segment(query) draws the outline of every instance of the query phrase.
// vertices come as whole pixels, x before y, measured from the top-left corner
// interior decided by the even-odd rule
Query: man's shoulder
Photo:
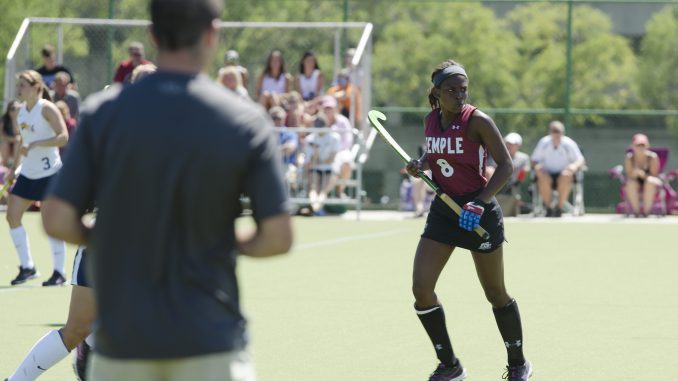
[[[515,159],[513,160],[524,160],[529,161],[529,155],[526,153],[521,151],[517,151],[515,155]]]
[[[544,146],[545,146],[553,141],[550,135],[546,135],[539,139],[538,144],[537,142],[537,147]]]
[[[351,128],[350,120],[345,116],[341,114],[337,114],[335,115],[337,122],[336,124],[340,127],[346,127]]]
[[[562,138],[562,142],[568,145],[573,146],[577,146],[578,148],[578,145],[571,137],[567,136],[563,136]]]
[[[89,114],[93,114],[105,107],[112,104],[117,101],[119,96],[123,89],[123,86],[119,84],[113,84],[105,89],[90,95],[85,100],[82,108],[84,113]]]

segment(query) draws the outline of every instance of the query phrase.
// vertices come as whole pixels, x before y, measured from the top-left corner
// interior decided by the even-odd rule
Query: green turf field
[[[266,260],[242,259],[239,270],[245,309],[249,316],[259,381],[296,381],[425,380],[437,363],[426,335],[412,309],[410,281],[413,252],[424,221],[412,219],[383,221],[328,218],[296,218],[296,247],[290,255]],[[678,249],[672,238],[678,231],[678,221],[669,219],[613,222],[587,222],[586,218],[563,220],[508,219],[506,228],[509,242],[504,248],[508,291],[518,300],[523,318],[526,354],[535,366],[534,380],[673,380],[678,372],[678,302],[677,289]],[[470,255],[461,249],[452,258],[439,283],[438,294],[444,303],[455,350],[467,369],[469,380],[500,380],[505,361],[505,351],[490,308],[477,281]],[[10,374],[36,340],[47,331],[65,323],[70,287],[42,289],[37,280],[16,288],[5,286],[16,273],[17,259],[6,231],[0,234],[0,380]],[[36,261],[45,279],[52,270],[46,237],[42,235],[37,214],[28,214],[26,220]],[[40,380],[73,380],[69,360],[52,368]]]

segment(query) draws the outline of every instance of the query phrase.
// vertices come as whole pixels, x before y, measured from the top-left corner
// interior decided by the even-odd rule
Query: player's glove
[[[480,222],[481,217],[484,212],[486,204],[482,201],[478,199],[473,200],[473,201],[466,203],[463,207],[462,213],[459,217],[459,226],[466,230],[471,231],[478,227]]]

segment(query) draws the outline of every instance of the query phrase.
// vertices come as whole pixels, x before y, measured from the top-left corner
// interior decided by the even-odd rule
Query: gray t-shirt
[[[88,266],[98,303],[98,320],[95,327],[97,351],[108,357],[150,359],[184,357],[240,349],[246,345],[245,319],[241,313],[236,275],[235,222],[241,211],[240,194],[249,196],[256,221],[289,211],[276,138],[270,119],[251,102],[243,101],[205,76],[159,72],[123,89],[117,85],[87,99],[81,113],[81,122],[67,154],[66,162],[50,192],[82,211],[93,202],[98,206],[97,221],[88,245],[91,259]]]

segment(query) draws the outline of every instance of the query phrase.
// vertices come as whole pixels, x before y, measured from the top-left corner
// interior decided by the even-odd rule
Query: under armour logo
[[[439,351],[442,350],[443,350],[443,345],[440,344],[436,344],[435,347],[435,349]]]
[[[454,124],[453,126],[452,124],[452,129],[455,130],[459,130],[461,128],[460,125]]]
[[[487,250],[491,249],[492,245],[490,242],[484,242],[479,246],[479,250]]]
[[[508,348],[514,347],[518,348],[522,346],[522,344],[521,340],[516,340],[516,341],[512,343],[510,342],[504,342],[504,343],[507,349]]]

